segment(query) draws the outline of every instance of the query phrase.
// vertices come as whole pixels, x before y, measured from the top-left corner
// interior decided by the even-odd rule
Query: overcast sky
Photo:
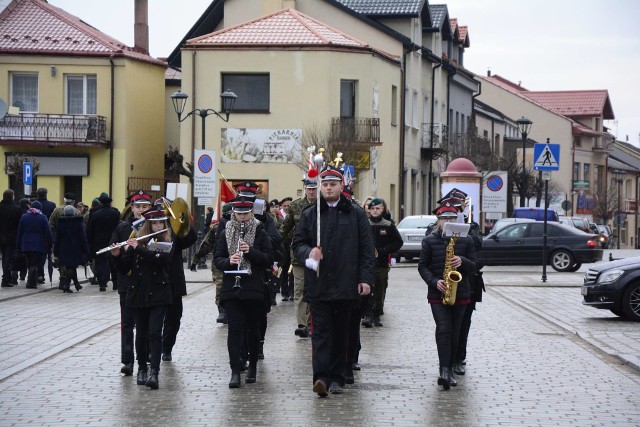
[[[458,18],[459,25],[468,25],[471,45],[465,52],[465,68],[484,76],[488,69],[531,90],[571,90],[608,89],[616,121],[604,122],[618,138],[640,146],[640,108],[637,101],[640,96],[640,34],[636,22],[640,17],[640,1],[634,0],[449,0],[431,2],[431,4],[447,4],[451,18]],[[152,56],[167,57],[212,0],[149,0],[150,49]],[[133,45],[133,0],[48,0],[52,4],[62,8],[127,45]]]

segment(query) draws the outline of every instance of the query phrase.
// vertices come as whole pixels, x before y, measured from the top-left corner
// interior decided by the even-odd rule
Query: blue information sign
[[[543,171],[559,171],[560,153],[560,144],[540,143],[534,145],[534,170]]]

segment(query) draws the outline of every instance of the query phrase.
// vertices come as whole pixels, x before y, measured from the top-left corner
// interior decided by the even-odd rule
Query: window
[[[97,84],[95,75],[68,75],[66,78],[66,114],[96,114],[96,104],[97,106],[96,94]]]
[[[394,85],[392,85],[391,98],[392,96],[391,103],[391,124],[395,126],[396,124],[397,126],[398,108],[398,87]]]
[[[586,163],[584,163],[583,166],[583,180],[585,181],[589,181],[590,179],[590,164]]]
[[[340,80],[340,118],[355,118],[356,98],[356,81],[350,80]]]
[[[237,99],[234,108],[234,113],[244,112],[245,113],[268,113],[270,109],[270,78],[269,74],[222,74],[222,91],[229,89],[237,95]]]
[[[580,163],[579,162],[575,162],[574,164],[573,171],[573,179],[574,181],[579,180]]]
[[[11,73],[11,105],[19,108],[21,112],[38,112],[38,73]]]

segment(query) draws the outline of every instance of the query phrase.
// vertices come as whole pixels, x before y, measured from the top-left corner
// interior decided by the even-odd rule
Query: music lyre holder
[[[468,237],[468,232],[470,228],[470,224],[466,223],[460,223],[448,222],[443,225],[443,236],[460,238],[461,237]]]

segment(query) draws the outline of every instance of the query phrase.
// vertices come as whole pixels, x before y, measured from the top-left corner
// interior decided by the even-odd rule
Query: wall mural
[[[298,164],[302,162],[302,156],[301,129],[257,129],[235,128],[222,128],[221,161],[225,163],[291,163]]]

